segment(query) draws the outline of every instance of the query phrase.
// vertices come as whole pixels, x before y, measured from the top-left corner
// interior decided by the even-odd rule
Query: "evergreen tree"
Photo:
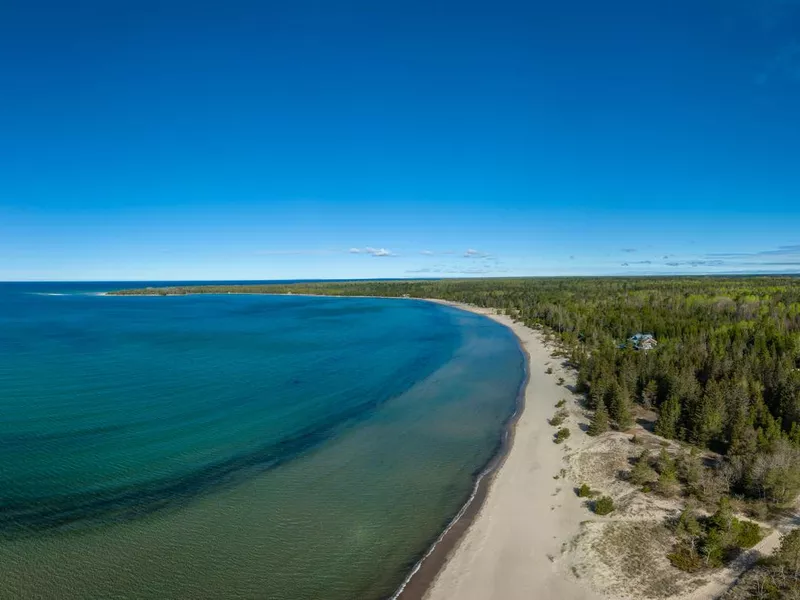
[[[680,417],[681,408],[679,398],[673,394],[663,403],[659,410],[659,415],[656,424],[655,433],[660,436],[672,439],[677,438],[677,428]]]
[[[617,383],[612,390],[611,416],[616,423],[618,429],[622,430],[630,428],[633,424],[633,419],[631,411],[631,406],[630,395],[625,387]]]
[[[686,483],[690,491],[696,495],[702,478],[704,469],[696,449],[693,447],[689,453],[683,452],[679,457],[677,461],[677,469],[679,477]]]
[[[677,494],[680,490],[680,485],[677,476],[677,472],[675,462],[665,448],[661,448],[657,463],[658,467],[659,475],[657,483],[657,488],[659,493],[667,497],[671,497]]]
[[[662,471],[658,477],[657,486],[658,493],[666,497],[672,497],[676,495],[680,492],[680,484],[678,480],[677,475],[674,469]]]
[[[704,558],[707,567],[717,567],[722,566],[725,553],[725,544],[722,539],[721,532],[716,529],[712,529],[708,533],[703,541],[701,552]]]
[[[710,519],[712,528],[720,531],[722,541],[724,545],[729,545],[733,532],[735,519],[729,498],[726,496],[721,498],[717,510]]]
[[[657,479],[657,475],[650,465],[650,454],[649,450],[643,450],[632,470],[629,477],[630,481],[636,485],[643,486],[651,483]]]
[[[676,528],[676,535],[681,543],[687,548],[691,556],[697,555],[697,546],[703,535],[704,531],[693,512],[688,508],[683,510],[679,518]]]
[[[800,529],[794,529],[781,537],[780,547],[776,555],[778,561],[787,567],[796,579],[800,576]]]
[[[596,409],[589,427],[587,433],[593,436],[597,436],[609,430],[609,416],[602,398],[599,398]]]

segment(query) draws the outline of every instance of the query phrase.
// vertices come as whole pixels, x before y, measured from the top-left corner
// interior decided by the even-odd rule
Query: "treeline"
[[[496,308],[533,327],[545,327],[555,335],[578,372],[578,384],[592,407],[607,411],[613,424],[623,430],[632,424],[635,405],[657,412],[656,433],[725,455],[726,479],[732,493],[777,506],[791,502],[800,491],[800,279],[791,277],[674,277],[670,278],[557,278],[366,282],[266,285],[179,287],[157,290],[131,290],[124,293],[289,293],[426,297],[437,298]],[[653,334],[658,343],[654,350],[637,351],[626,340],[635,333]]]

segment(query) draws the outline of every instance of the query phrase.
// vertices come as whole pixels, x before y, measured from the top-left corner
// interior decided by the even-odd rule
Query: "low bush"
[[[692,552],[690,548],[682,546],[677,548],[672,552],[667,555],[668,560],[677,568],[683,571],[691,573],[698,571],[704,567],[702,557],[696,552]]]
[[[568,416],[568,412],[564,409],[559,409],[553,417],[548,420],[548,423],[552,426],[560,426],[565,421]]]
[[[570,437],[571,433],[568,428],[560,428],[555,435],[554,442],[558,444],[563,442]]]
[[[562,399],[554,405],[557,408],[561,408],[565,407],[567,401],[565,400],[567,399]]]
[[[615,510],[614,504],[612,498],[607,496],[603,496],[596,501],[594,505],[594,510],[595,514],[602,516],[610,513]]]
[[[579,487],[577,494],[579,497],[586,498],[590,498],[593,494],[591,489],[588,485],[584,483]]]

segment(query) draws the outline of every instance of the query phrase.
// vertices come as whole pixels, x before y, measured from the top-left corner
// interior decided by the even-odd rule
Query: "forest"
[[[586,395],[588,408],[597,410],[621,431],[631,427],[636,414],[655,413],[654,430],[659,435],[691,444],[719,458],[716,470],[727,493],[764,504],[770,511],[790,504],[800,492],[800,279],[788,276],[708,277],[633,278],[542,278],[329,282],[277,285],[232,285],[126,290],[120,294],[248,293],[291,293],[436,298],[495,308],[532,327],[545,328],[555,339],[578,374],[578,390]],[[653,334],[658,344],[651,350],[637,350],[628,338],[638,333]]]

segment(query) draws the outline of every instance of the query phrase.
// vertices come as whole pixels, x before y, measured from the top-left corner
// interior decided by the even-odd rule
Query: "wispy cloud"
[[[426,256],[433,256],[435,253],[433,251],[429,250],[423,250],[419,253]]]
[[[368,246],[363,248],[353,247],[349,249],[349,253],[354,254],[359,254],[370,255],[374,257],[388,257],[397,256],[397,254],[385,248],[377,248]]]
[[[649,265],[653,264],[651,260],[644,260],[640,261],[631,261],[622,263],[622,266],[626,266],[625,267],[633,265]]]
[[[489,254],[475,249],[470,248],[465,251],[463,255],[466,258],[476,259],[485,258],[489,258],[490,256]]]
[[[746,253],[737,252],[733,253],[712,253],[706,254],[707,257],[718,258],[752,258],[776,256],[783,256],[796,257],[800,260],[800,244],[785,245],[772,249]]]
[[[637,252],[637,249],[633,248],[624,248],[620,250],[624,253],[633,253]]]
[[[685,261],[674,261],[665,263],[666,266],[674,267],[687,266],[691,267],[706,266],[722,266],[726,264],[725,261],[719,260],[689,260]]]
[[[397,255],[393,252],[384,248],[380,248],[366,247],[365,250],[367,253],[375,257],[384,257],[395,256]]]
[[[419,268],[404,271],[409,274],[425,274],[448,275],[486,275],[507,273],[508,270],[495,263],[489,262],[484,264],[466,267],[463,265],[441,263]]]

